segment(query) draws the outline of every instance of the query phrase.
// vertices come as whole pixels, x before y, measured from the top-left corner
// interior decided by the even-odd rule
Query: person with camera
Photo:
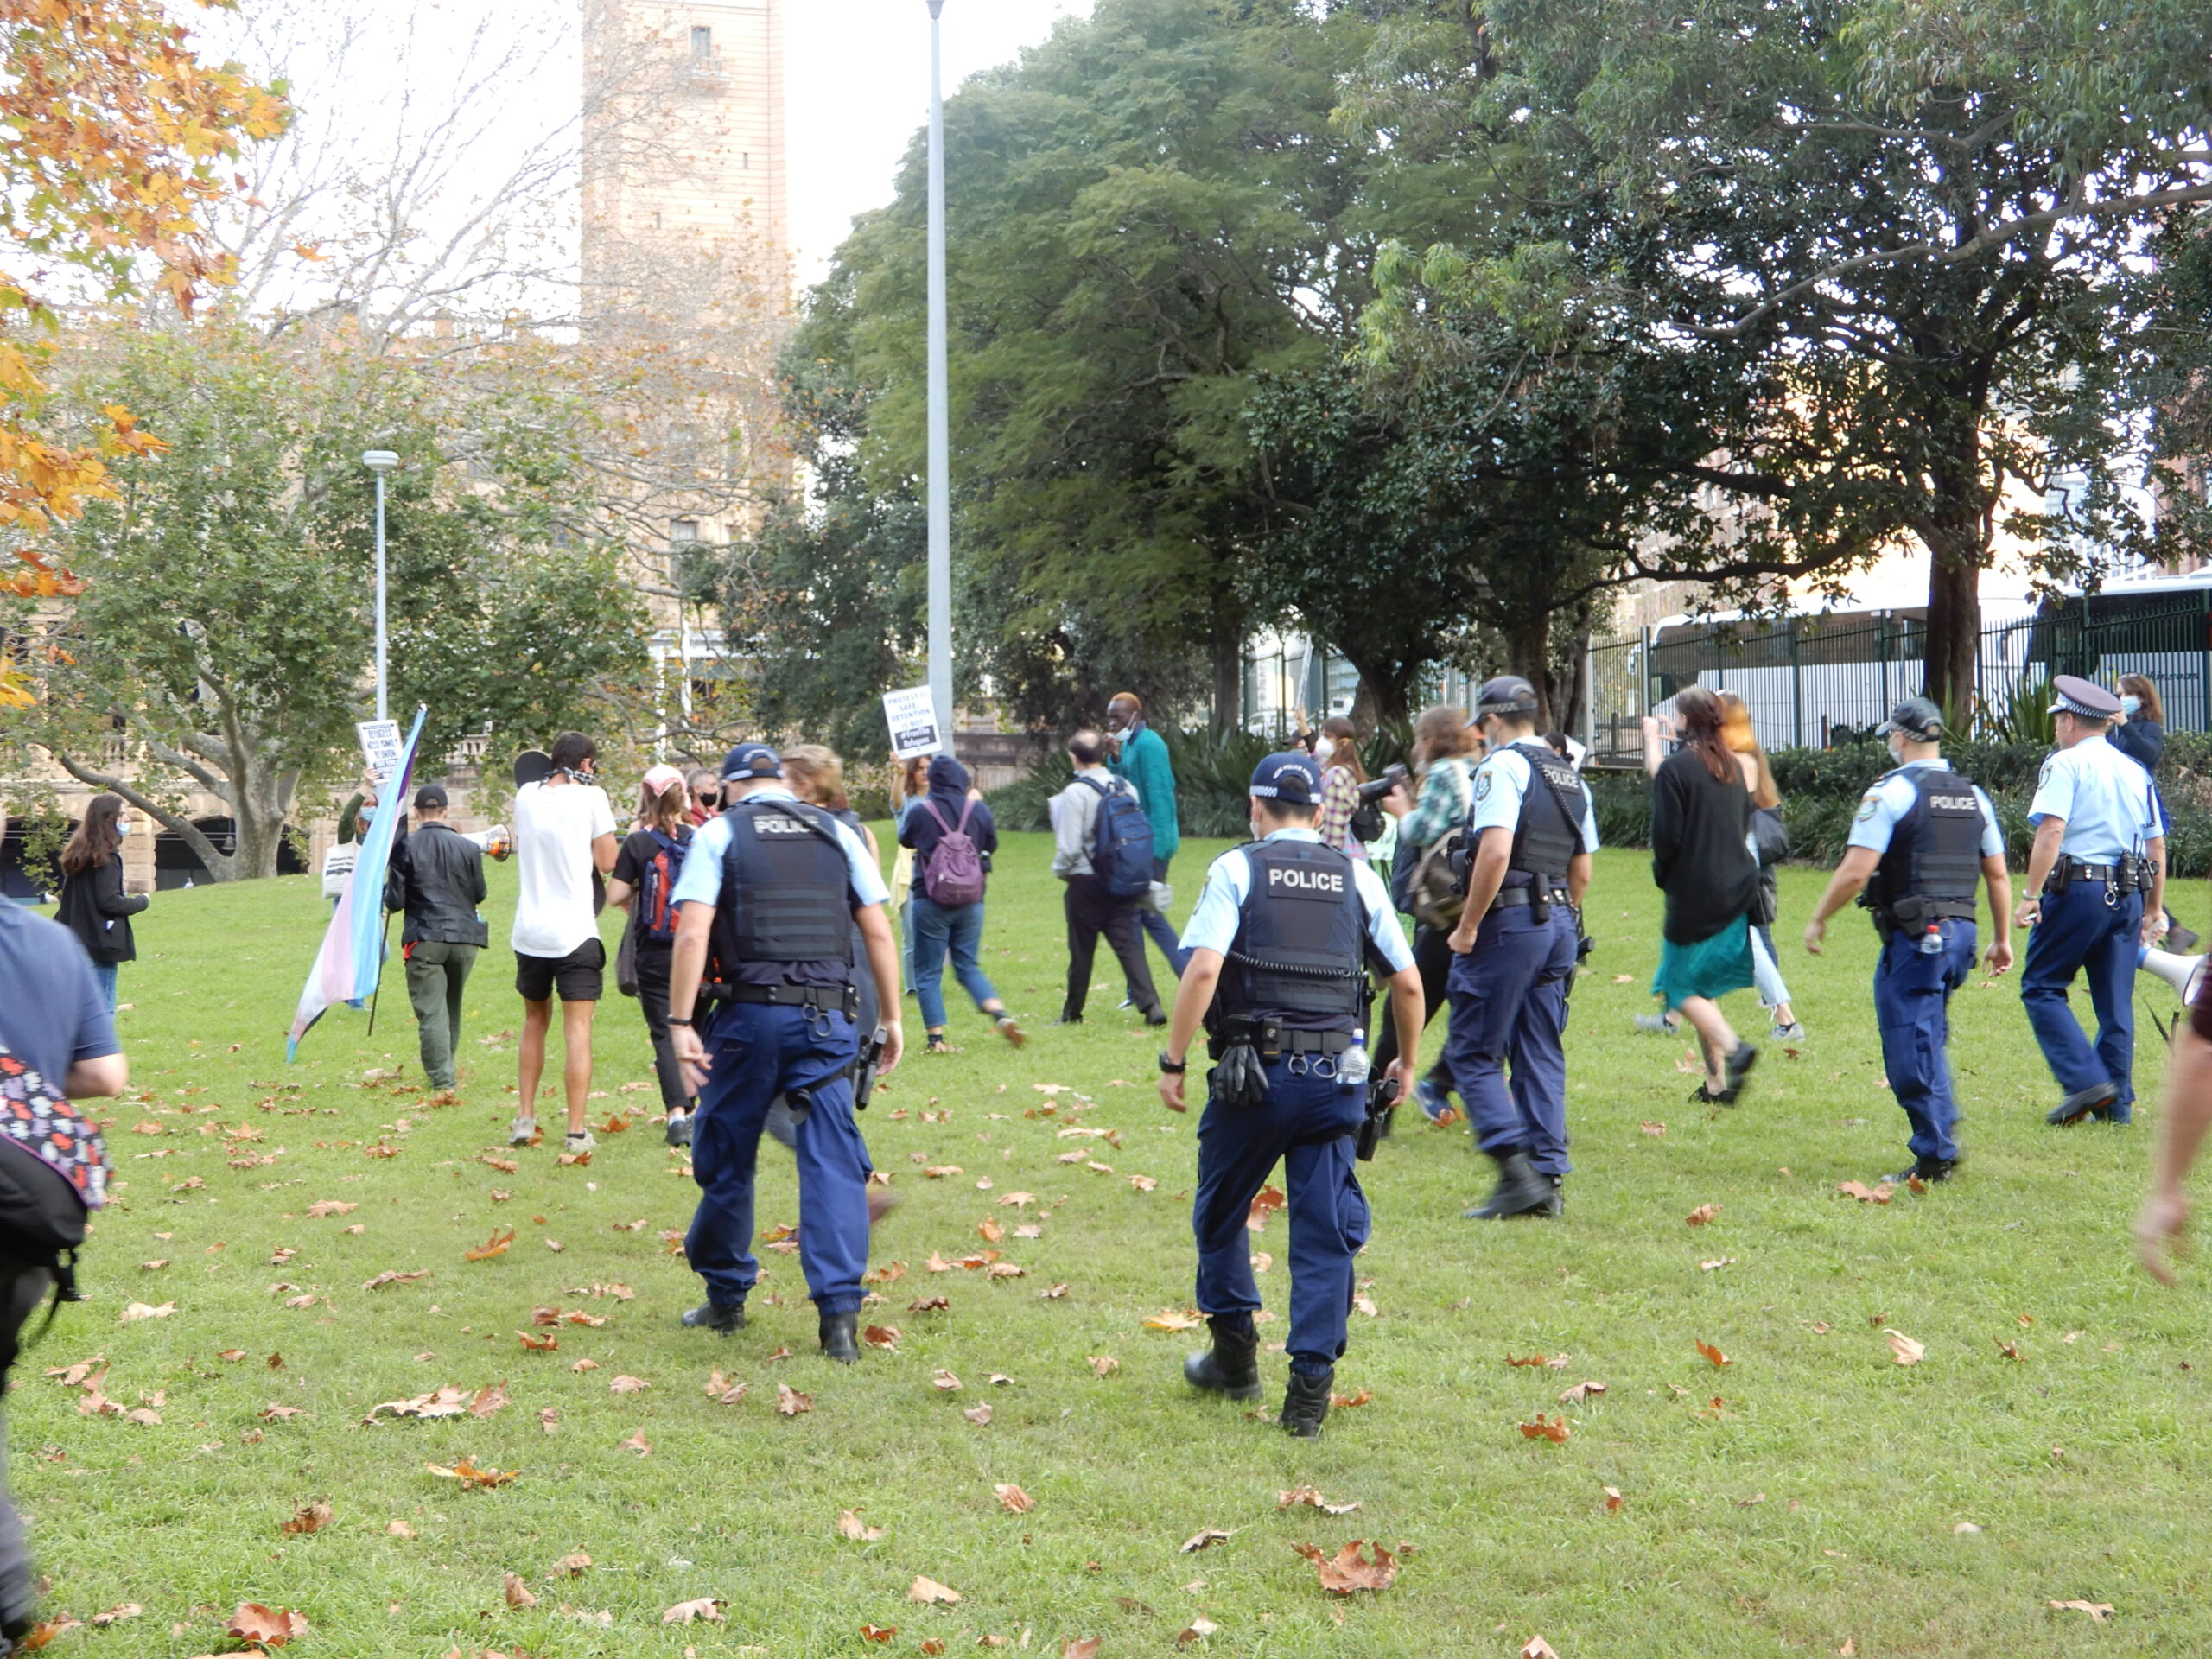
[[[1184,1113],[1189,1049],[1203,1019],[1210,1035],[1207,1104],[1200,1122],[1193,1224],[1198,1258],[1195,1300],[1208,1317],[1212,1346],[1187,1358],[1184,1376],[1196,1388],[1242,1402],[1262,1395],[1254,1313],[1261,1308],[1246,1225],[1251,1203],[1279,1160],[1285,1166],[1291,1278],[1287,1390],[1277,1421],[1296,1437],[1319,1435],[1330,1407],[1334,1363],[1345,1350],[1357,1254],[1369,1236],[1369,1210],[1355,1172],[1357,1138],[1369,1114],[1369,967],[1387,980],[1401,1053],[1383,1086],[1402,1088],[1414,1071],[1423,1015],[1419,976],[1380,878],[1366,864],[1322,843],[1313,825],[1322,783],[1319,768],[1304,753],[1283,753],[1262,760],[1249,782],[1250,843],[1215,860],[1181,944],[1190,954],[1160,1060],[1160,1096],[1168,1109]]]
[[[1960,1155],[1953,1133],[1958,1114],[1947,1058],[1948,999],[1970,976],[1975,962],[1977,883],[1987,880],[1994,935],[1986,961],[1993,976],[2012,966],[2010,881],[2002,834],[1987,795],[1944,763],[1939,749],[1945,728],[1936,704],[1917,696],[1899,703],[1877,729],[1897,765],[1867,790],[1854,816],[1842,859],[1803,933],[1808,951],[1821,955],[1827,921],[1856,895],[1872,913],[1882,944],[1872,988],[1888,1085],[1911,1126],[1912,1166],[1884,1180],[1937,1182],[1950,1179]]]
[[[2108,742],[2107,732],[2122,708],[2115,696],[2085,678],[2063,674],[2053,681],[2057,748],[2041,768],[2028,816],[2037,830],[2016,925],[2031,928],[2022,974],[2022,996],[2031,1027],[2063,1095],[2046,1122],[2065,1127],[2089,1116],[2124,1124],[2133,1118],[2133,980],[2140,946],[2154,944],[2163,932],[2165,849],[2158,792],[2145,770]],[[2094,1052],[2067,1001],[2075,973],[2083,972],[2100,1027]]]
[[[488,927],[478,909],[487,895],[481,847],[448,823],[448,795],[442,785],[421,785],[414,798],[416,830],[397,845],[387,869],[384,901],[386,910],[404,912],[402,949],[409,999],[418,1024],[419,1052],[426,1079],[434,1091],[450,1096],[458,1086],[456,1058],[460,1039],[465,987],[480,950],[488,944]]]
[[[706,1282],[707,1301],[681,1316],[684,1326],[729,1334],[745,1325],[745,1301],[760,1271],[753,1250],[757,1149],[772,1103],[785,1096],[794,1121],[800,1210],[798,1255],[817,1313],[820,1351],[836,1363],[855,1363],[869,1235],[869,1155],[855,1120],[852,1073],[861,1045],[851,929],[857,923],[876,990],[882,1044],[878,1076],[893,1071],[903,1049],[898,953],[884,910],[888,895],[877,861],[858,835],[823,807],[799,801],[784,781],[776,750],[751,741],[731,750],[721,768],[726,808],[694,836],[673,892],[680,913],[671,964],[668,1022],[688,1085],[697,1094],[691,1141],[693,1173],[702,1195],[683,1246],[690,1267]]]
[[[1379,803],[1397,822],[1397,851],[1392,865],[1391,892],[1397,910],[1414,918],[1413,957],[1422,980],[1425,1020],[1431,1020],[1448,1001],[1447,982],[1453,957],[1447,941],[1462,908],[1448,855],[1459,842],[1472,804],[1475,737],[1463,708],[1439,705],[1425,710],[1415,722],[1412,760],[1421,777],[1417,798],[1400,776]],[[1414,1090],[1414,1101],[1429,1122],[1441,1124],[1451,1122],[1453,1082],[1447,1055],[1440,1052]],[[1384,1070],[1397,1058],[1395,1026],[1382,1032],[1375,1053],[1376,1068]]]
[[[1447,941],[1454,957],[1448,980],[1452,1011],[1446,1052],[1479,1149],[1497,1165],[1497,1185],[1486,1200],[1463,1211],[1463,1218],[1485,1220],[1562,1214],[1568,1163],[1563,1039],[1571,981],[1584,951],[1580,912],[1598,843],[1593,804],[1579,775],[1536,738],[1537,695],[1528,679],[1508,674],[1484,683],[1475,711],[1491,753],[1474,775],[1463,911]]]

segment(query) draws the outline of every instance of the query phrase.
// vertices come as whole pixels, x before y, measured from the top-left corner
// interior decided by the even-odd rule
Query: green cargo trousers
[[[439,1091],[456,1089],[455,1052],[460,1039],[464,987],[480,947],[475,945],[423,941],[414,944],[405,963],[409,997],[418,1023],[421,1063],[430,1087]]]

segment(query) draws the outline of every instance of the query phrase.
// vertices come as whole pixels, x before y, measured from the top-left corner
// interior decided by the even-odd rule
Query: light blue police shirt
[[[1534,780],[1534,766],[1528,757],[1508,747],[1493,753],[1475,772],[1470,826],[1474,838],[1491,827],[1517,830],[1524,798]],[[1592,804],[1586,786],[1580,832],[1585,851],[1594,852],[1599,847]]]
[[[1866,791],[1854,816],[1846,845],[1881,853],[1888,849],[1897,823],[1911,810],[1918,796],[1918,780],[1909,774],[1916,771],[1948,767],[1948,763],[1939,758],[1906,761]],[[1977,785],[1973,789],[1984,821],[1980,849],[1983,857],[2001,856],[2005,848],[1990,798]]]
[[[1221,854],[1210,867],[1201,895],[1179,943],[1185,951],[1205,948],[1226,955],[1236,935],[1243,905],[1251,888],[1251,867],[1243,848]],[[1413,966],[1411,954],[1383,882],[1365,860],[1351,859],[1354,881],[1368,915],[1368,938],[1394,973]],[[1306,827],[1276,830],[1265,840],[1319,842],[1318,832]]]
[[[2099,735],[2083,739],[2070,748],[2055,752],[2043,765],[2028,816],[2033,824],[2052,816],[2065,821],[2060,851],[2088,863],[2107,863],[2144,849],[2148,840],[2162,834],[2155,785],[2140,765]]]
[[[734,830],[733,816],[727,812],[698,829],[692,840],[671,899],[673,903],[717,904],[721,894],[723,864]],[[833,818],[830,824],[848,860],[849,891],[857,906],[886,904],[889,893],[878,866],[858,836],[845,823]],[[752,791],[747,800],[795,802],[796,797],[785,788],[763,788]]]

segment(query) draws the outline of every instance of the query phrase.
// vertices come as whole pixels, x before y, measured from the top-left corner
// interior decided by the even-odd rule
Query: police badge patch
[[[1486,798],[1491,789],[1493,779],[1489,768],[1485,767],[1477,776],[1474,793],[1476,801],[1480,802]]]
[[[2045,760],[2039,771],[2037,787],[2041,788],[2048,780],[2055,764],[2056,755]]]
[[[1871,819],[1878,807],[1878,796],[1876,791],[1869,791],[1862,798],[1861,804],[1855,816],[1859,821],[1863,822]]]

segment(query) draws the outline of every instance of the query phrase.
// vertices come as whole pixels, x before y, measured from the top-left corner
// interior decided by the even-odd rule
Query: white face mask
[[[118,821],[116,829],[118,837],[126,837],[131,833],[131,825],[126,821]]]
[[[2141,698],[2137,695],[2129,694],[2122,696],[2120,699],[2123,713],[2128,716],[2133,717],[2141,707]]]
[[[1316,760],[1325,764],[1334,753],[1335,744],[1333,740],[1326,736],[1323,736],[1317,740],[1313,751]]]
[[[1903,765],[1904,741],[1901,734],[1891,733],[1886,741],[1885,745],[1895,764]]]

